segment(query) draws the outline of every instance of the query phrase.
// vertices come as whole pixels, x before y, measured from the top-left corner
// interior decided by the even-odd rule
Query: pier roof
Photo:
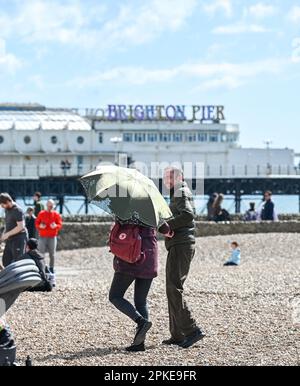
[[[71,111],[51,110],[38,111],[16,110],[0,108],[0,130],[72,130],[80,130],[87,131],[91,130],[91,126],[88,121],[79,115]]]

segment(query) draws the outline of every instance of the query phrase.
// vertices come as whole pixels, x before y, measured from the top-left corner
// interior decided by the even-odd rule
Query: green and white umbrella
[[[95,171],[81,178],[80,181],[85,189],[89,201],[100,207],[109,214],[113,214],[123,221],[137,220],[147,226],[152,227],[158,227],[166,220],[171,218],[172,214],[166,202],[155,185],[154,182],[136,170],[118,167],[109,165],[100,167]]]

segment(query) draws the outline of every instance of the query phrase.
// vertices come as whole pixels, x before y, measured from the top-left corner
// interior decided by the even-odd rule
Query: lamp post
[[[272,175],[272,171],[271,156],[271,151],[270,153],[271,146],[273,142],[271,140],[267,140],[263,143],[266,145],[267,153],[267,176],[268,176]]]
[[[123,142],[123,138],[121,137],[112,137],[114,138],[110,138],[112,139],[110,140],[113,145],[114,143],[115,151],[115,164],[118,165],[118,158],[119,148],[119,144]]]

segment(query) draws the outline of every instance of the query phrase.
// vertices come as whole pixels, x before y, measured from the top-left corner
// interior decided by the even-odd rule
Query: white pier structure
[[[141,162],[150,167],[151,163],[172,162],[184,162],[203,163],[206,178],[232,178],[278,176],[292,176],[300,174],[299,169],[295,165],[295,152],[291,149],[265,149],[243,148],[239,145],[240,125],[217,122],[150,120],[121,121],[98,118],[85,118],[72,111],[57,109],[48,109],[39,105],[26,106],[14,105],[0,105],[0,179],[37,179],[43,177],[79,176],[94,169],[102,162],[115,162],[119,155],[129,163]]]

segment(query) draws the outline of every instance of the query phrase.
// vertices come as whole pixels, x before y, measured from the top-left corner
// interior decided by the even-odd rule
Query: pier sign
[[[225,121],[224,106],[205,105],[207,106],[199,105],[194,105],[190,106],[182,105],[118,105],[110,104],[106,108],[94,109],[86,109],[85,115],[91,117],[97,117],[100,119],[110,121],[153,121],[155,120],[160,121],[164,120],[171,121],[187,121],[192,122],[197,121],[218,122]]]

